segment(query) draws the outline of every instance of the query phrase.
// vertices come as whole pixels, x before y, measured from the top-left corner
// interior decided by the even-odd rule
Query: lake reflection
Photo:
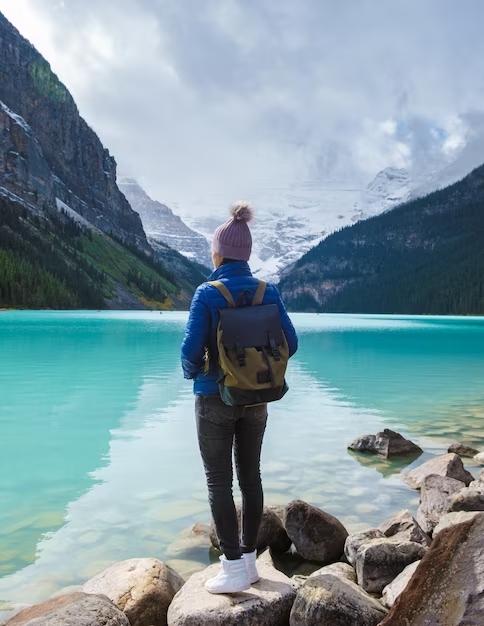
[[[175,550],[177,536],[196,522],[210,521],[204,478],[196,440],[191,383],[182,379],[178,354],[187,314],[144,312],[61,313],[7,312],[0,316],[0,434],[3,448],[0,463],[0,581],[0,601],[27,603],[42,600],[61,588],[81,583],[110,563],[132,557],[153,556],[183,567],[179,559],[189,561],[186,571],[209,562],[208,550]],[[416,511],[419,495],[404,484],[399,474],[405,463],[391,463],[346,452],[346,444],[356,436],[391,426],[419,443],[425,451],[416,464],[445,451],[448,444],[459,439],[484,449],[484,321],[472,318],[406,318],[385,316],[296,315],[292,317],[300,336],[300,350],[291,362],[288,378],[290,393],[272,406],[263,452],[263,477],[267,504],[284,504],[297,497],[306,500],[337,516],[351,530],[376,524],[403,507]]]

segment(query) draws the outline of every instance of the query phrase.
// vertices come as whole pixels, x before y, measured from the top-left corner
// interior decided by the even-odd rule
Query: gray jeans
[[[240,558],[242,553],[253,552],[256,548],[256,543],[263,512],[263,495],[260,472],[260,454],[267,418],[267,404],[250,407],[231,407],[224,404],[218,395],[196,396],[195,405],[199,445],[205,470],[212,514],[221,549],[228,560]],[[233,498],[232,487],[233,480],[232,451],[234,451],[235,462],[238,481],[242,496],[241,536],[239,539],[237,516]]]

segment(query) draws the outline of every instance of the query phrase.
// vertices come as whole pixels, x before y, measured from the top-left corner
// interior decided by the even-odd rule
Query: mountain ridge
[[[484,165],[475,169],[462,180],[422,198],[411,200],[389,211],[334,233],[301,258],[290,273],[281,280],[280,287],[289,307],[295,310],[311,310],[321,312],[395,313],[422,314],[484,314],[484,253],[482,243],[484,239]]]

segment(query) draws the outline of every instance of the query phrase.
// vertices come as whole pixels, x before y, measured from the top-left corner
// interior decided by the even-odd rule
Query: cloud
[[[444,160],[461,148],[472,128],[470,112],[483,110],[484,80],[480,65],[484,54],[484,39],[480,33],[484,17],[482,1],[420,0],[299,0],[134,0],[0,0],[0,10],[38,47],[73,94],[84,117],[93,126],[125,172],[138,177],[159,200],[172,201],[189,211],[204,200],[214,207],[225,207],[233,198],[257,196],[258,191],[306,181],[346,180],[350,183],[367,182],[382,166],[423,168],[429,157]]]

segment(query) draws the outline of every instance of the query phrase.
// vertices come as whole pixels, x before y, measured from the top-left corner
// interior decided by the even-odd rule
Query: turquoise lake
[[[178,361],[187,313],[129,312],[0,312],[0,619],[12,605],[37,602],[68,586],[80,584],[109,564],[126,558],[150,556],[165,560],[185,576],[209,563],[208,549],[183,547],[179,536],[193,525],[210,519],[203,471],[196,440],[191,383],[183,379]],[[262,472],[267,504],[284,504],[299,497],[337,516],[350,531],[376,525],[402,508],[418,509],[418,493],[405,485],[400,475],[405,462],[388,462],[349,453],[345,447],[356,436],[390,427],[411,438],[426,451],[413,465],[445,451],[450,443],[461,440],[484,450],[484,318],[458,318],[292,314],[300,340],[300,350],[291,361],[288,376],[290,391],[281,402],[272,404],[263,450]],[[475,475],[480,470],[470,462],[465,464]]]

